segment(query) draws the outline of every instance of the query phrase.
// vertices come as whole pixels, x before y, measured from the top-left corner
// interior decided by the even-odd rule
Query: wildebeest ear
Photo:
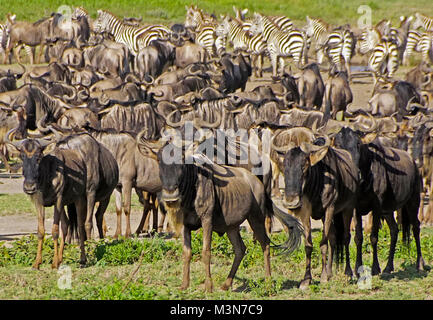
[[[310,165],[313,166],[322,160],[326,155],[329,149],[329,147],[327,146],[325,147],[319,149],[319,150],[311,152],[309,156],[310,161]]]
[[[306,142],[302,142],[300,146],[301,150],[305,153],[309,155],[310,165],[313,166],[322,160],[326,155],[329,149],[329,144],[330,142],[328,138],[329,143],[323,146],[317,146]]]
[[[55,149],[56,145],[55,141],[53,141],[53,142],[49,144],[45,147],[44,146],[43,153],[45,155],[46,155],[50,153]]]
[[[362,137],[361,138],[362,143],[367,144],[371,143],[372,142],[376,139],[377,135],[377,133],[375,132],[371,132],[373,133],[368,133]]]

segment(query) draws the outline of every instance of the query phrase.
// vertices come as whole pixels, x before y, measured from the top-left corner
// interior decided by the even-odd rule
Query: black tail
[[[272,205],[272,212],[282,224],[286,226],[288,230],[288,237],[287,241],[280,245],[273,246],[274,248],[283,249],[282,253],[286,253],[288,254],[292,252],[299,247],[302,241],[302,237],[304,233],[304,229],[300,221],[295,217],[285,212],[281,209],[277,207],[273,201],[269,199],[269,200]]]
[[[77,212],[75,204],[69,204],[71,205],[67,205],[67,209],[69,221],[69,226],[68,233],[71,237],[69,238],[73,240],[78,240],[78,225]]]
[[[334,215],[333,219],[333,223],[334,225],[336,242],[335,255],[337,265],[342,264],[344,261],[344,228],[343,215],[342,213],[338,213]]]

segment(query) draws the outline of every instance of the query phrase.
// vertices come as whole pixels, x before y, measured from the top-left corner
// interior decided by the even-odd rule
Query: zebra
[[[311,18],[308,16],[306,16],[307,24],[304,29],[306,33],[307,37],[312,38],[315,40],[316,53],[317,57],[317,61],[320,65],[323,61],[325,43],[328,42],[328,36],[332,29],[332,27],[328,24],[322,20],[317,18]]]
[[[104,10],[97,10],[98,16],[94,23],[94,33],[101,33],[106,32],[114,36],[114,41],[125,44],[133,55],[136,56],[141,48],[148,46],[151,41],[155,39],[162,38],[162,39],[167,38],[171,34],[171,30],[167,27],[162,25],[155,25],[140,27],[127,25],[121,20],[109,12]]]
[[[284,74],[284,61],[283,57],[292,57],[295,63],[300,67],[306,64],[307,60],[306,47],[307,49],[307,38],[305,33],[298,30],[294,30],[287,32],[282,31],[265,16],[258,13],[254,13],[254,20],[251,26],[250,32],[254,35],[261,34],[266,42],[273,70],[273,77],[277,77],[278,59],[280,66],[280,73]]]
[[[400,16],[400,24],[399,28],[391,28],[389,33],[391,38],[393,38],[396,42],[398,47],[399,53],[399,60],[401,64],[403,63],[404,53],[406,49],[408,40],[408,36],[411,22],[412,22],[413,18],[412,16],[408,17],[404,16]]]
[[[269,20],[273,22],[279,29],[283,31],[289,32],[294,29],[293,28],[293,23],[291,19],[285,16],[268,16]],[[234,6],[233,5],[233,9],[235,13],[235,18],[242,22],[242,24],[244,31],[249,32],[251,25],[253,21],[253,18],[248,19],[246,16],[248,9],[238,9]]]
[[[308,37],[314,39],[316,43],[317,62],[322,65],[325,54],[331,63],[337,66],[341,66],[341,57],[343,59],[349,76],[350,74],[350,62],[354,53],[355,45],[355,39],[353,34],[348,27],[342,27],[334,28],[322,20],[317,18],[312,18],[306,16],[307,23],[305,30]]]
[[[413,24],[413,29],[417,30],[417,29],[421,27],[424,28],[425,31],[433,31],[433,18],[429,17],[419,13],[415,13],[415,20]]]
[[[395,39],[390,36],[386,37],[382,36],[381,32],[375,27],[370,27],[363,32],[359,44],[359,50],[361,54],[370,54],[368,61],[368,66],[373,73],[375,85],[379,77],[385,76],[391,78],[398,68],[399,66],[399,58],[398,47]]]
[[[216,26],[217,28],[216,20],[212,17],[208,16],[200,9],[195,6],[186,7],[187,11],[185,23],[185,27],[194,29],[196,33],[195,42],[206,49],[210,56],[215,56],[215,51],[217,37],[216,34]],[[222,39],[219,39],[218,44],[223,43]]]
[[[422,34],[419,42],[417,47],[418,51],[420,51],[422,55],[422,61],[429,63],[429,62],[433,63],[433,32],[427,32]]]
[[[419,52],[419,47],[418,45],[420,41],[423,34],[415,30],[409,30],[407,37],[406,46],[403,54],[402,63],[404,65],[408,65],[409,63],[408,57],[412,55],[414,51]]]
[[[384,37],[379,42],[373,49],[368,61],[369,67],[373,73],[374,79],[374,84],[376,84],[379,77],[384,77],[391,78],[398,68],[399,64],[398,55],[398,48],[396,42],[392,39]]]
[[[243,30],[242,22],[237,19],[226,16],[219,25],[216,30],[217,35],[220,36],[227,37],[232,44],[234,50],[237,51],[238,50],[245,51],[253,56],[254,66],[257,61],[257,67],[255,67],[255,73],[256,77],[262,77],[263,75],[262,69],[263,63],[263,58],[267,51],[267,45],[260,33],[252,37],[250,34]]]
[[[403,65],[409,65],[409,57],[415,52],[421,52],[422,60],[426,62],[430,61],[433,62],[433,41],[432,36],[433,38],[433,32],[426,32],[422,33],[415,30],[409,30],[407,38],[407,42],[403,56]]]

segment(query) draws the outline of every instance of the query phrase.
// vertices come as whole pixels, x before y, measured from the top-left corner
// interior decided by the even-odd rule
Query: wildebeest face
[[[167,164],[164,160],[160,151],[158,154],[158,158],[160,169],[160,178],[162,185],[162,189],[161,196],[163,201],[168,205],[175,205],[179,204],[181,194],[179,188],[184,177],[184,165],[175,163]]]
[[[43,148],[36,140],[28,139],[22,143],[20,150],[20,157],[23,162],[23,172],[24,178],[23,191],[29,195],[33,194],[37,191],[38,187],[39,173],[39,168],[40,162],[43,157]]]
[[[292,210],[299,208],[302,204],[302,198],[303,190],[305,179],[305,175],[307,171],[309,166],[309,162],[308,155],[302,151],[300,147],[294,147],[296,148],[289,149],[285,155],[283,163],[284,169],[284,174],[285,188],[283,205],[287,208]]]

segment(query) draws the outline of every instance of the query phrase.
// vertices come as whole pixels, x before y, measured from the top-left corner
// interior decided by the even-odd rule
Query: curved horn
[[[316,145],[311,143],[301,143],[300,147],[303,152],[308,154],[309,153],[314,152],[327,148],[331,145],[331,140],[327,135],[323,135],[319,137],[316,140],[320,138],[324,138],[325,140],[325,144],[321,146]]]
[[[194,126],[196,129],[203,128],[215,129],[220,126],[222,118],[220,112],[216,112],[216,116],[217,120],[215,122],[211,123],[203,120],[199,118],[194,117]]]
[[[62,87],[63,86],[70,88],[72,91],[71,97],[65,94],[63,95],[63,99],[67,101],[71,101],[76,99],[77,95],[77,90],[74,86],[66,84],[67,83],[62,83]]]
[[[356,129],[365,133],[369,133],[373,132],[378,129],[378,124],[374,117],[369,113],[368,112],[368,117],[371,119],[372,125],[371,125],[367,127],[362,124],[357,122],[357,123],[354,124]]]
[[[182,115],[180,121],[176,123],[171,121],[170,119],[175,113],[179,111],[179,110],[175,109],[177,110],[173,110],[170,114],[167,115],[166,120],[167,125],[171,126],[172,127],[179,127],[183,126],[185,122],[182,118]]]
[[[17,149],[19,150],[21,146],[22,143],[25,139],[14,141],[12,141],[10,137],[13,133],[13,137],[15,135],[15,131],[19,128],[14,128],[10,130],[9,130],[4,137],[4,140],[6,144],[9,144],[13,146]]]
[[[289,143],[287,145],[283,146],[276,146],[274,142],[277,137],[283,132],[285,131],[283,130],[281,130],[272,137],[271,148],[277,152],[281,153],[285,153],[290,149],[294,147],[295,145],[293,142],[289,141]]]

